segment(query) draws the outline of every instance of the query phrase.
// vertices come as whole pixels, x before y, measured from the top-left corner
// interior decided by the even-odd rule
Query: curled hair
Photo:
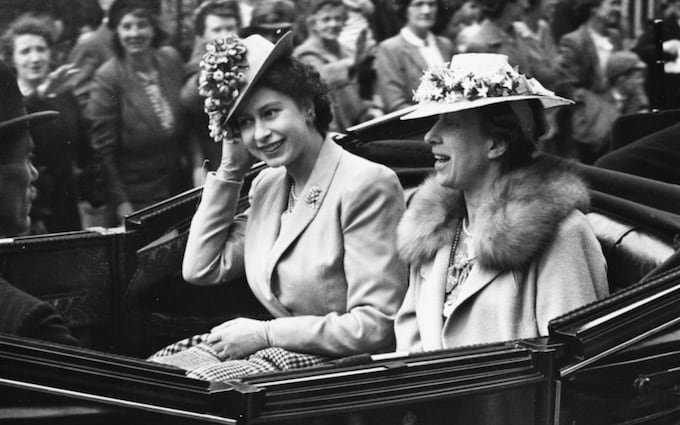
[[[194,29],[196,34],[204,35],[205,29],[205,22],[208,15],[213,15],[225,18],[233,18],[236,20],[238,29],[242,26],[239,4],[233,0],[206,0],[201,3],[194,13],[193,18]]]
[[[21,35],[35,35],[43,38],[50,49],[53,44],[53,36],[46,24],[45,20],[32,16],[23,16],[18,18],[10,24],[8,28],[4,33],[0,42],[3,59],[9,64],[13,64],[14,44],[14,39]]]
[[[257,83],[257,87],[265,87],[283,94],[293,99],[299,107],[311,102],[314,107],[315,114],[314,125],[318,132],[325,137],[333,117],[331,109],[331,103],[328,95],[329,89],[317,71],[311,66],[303,63],[293,57],[284,57],[276,61],[270,66]]]
[[[130,14],[138,18],[143,18],[148,20],[153,29],[154,33],[151,42],[151,46],[154,48],[159,48],[161,44],[165,39],[166,35],[160,27],[157,16],[150,9],[142,8],[133,9],[128,12],[122,13],[116,25],[117,26],[125,15]],[[118,28],[113,28],[113,36],[112,45],[114,54],[120,58],[124,57],[125,51],[120,41],[117,29]]]
[[[537,149],[537,140],[545,133],[547,126],[540,100],[533,99],[528,101],[534,123],[534,134],[528,134],[523,130],[521,121],[513,111],[509,103],[505,102],[489,105],[479,109],[482,115],[481,126],[482,132],[493,140],[507,142],[507,148],[501,159],[503,163],[503,171],[506,172],[527,164],[531,161]]]

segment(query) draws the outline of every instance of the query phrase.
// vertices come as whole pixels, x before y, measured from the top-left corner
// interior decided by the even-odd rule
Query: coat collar
[[[321,207],[340,162],[343,151],[330,137],[326,137],[306,185],[302,192],[298,196],[298,200],[288,218],[287,225],[281,227],[278,236],[274,242],[268,257],[267,266],[267,275],[270,280],[275,267],[280,258],[287,249],[306,228],[316,215]],[[290,183],[283,169],[275,182],[271,185],[270,194],[275,197],[275,203],[282,206],[289,191]]]
[[[480,209],[473,244],[479,265],[483,268],[493,270],[517,270],[530,263],[551,240],[563,218],[575,208],[586,209],[590,200],[586,186],[567,161],[543,156],[534,159],[530,165],[511,171],[496,183],[492,192]],[[442,247],[451,245],[458,221],[465,215],[462,192],[442,187],[431,177],[416,192],[398,228],[398,243],[401,256],[412,264],[418,265],[431,261]]]

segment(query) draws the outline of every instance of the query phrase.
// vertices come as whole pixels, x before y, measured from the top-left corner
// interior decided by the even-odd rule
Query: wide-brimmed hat
[[[55,111],[44,111],[28,114],[23,102],[23,97],[18,87],[16,77],[6,63],[0,60],[0,100],[0,131],[11,130],[21,125],[27,126],[28,123],[52,119],[59,114]],[[0,136],[0,143],[4,142]]]
[[[242,101],[247,96],[270,65],[278,59],[290,55],[293,49],[293,34],[289,32],[282,36],[275,45],[260,35],[253,35],[243,39],[233,36],[213,41],[206,46],[207,52],[203,57],[200,64],[201,70],[199,81],[199,93],[206,98],[204,108],[210,119],[210,129],[211,135],[215,141],[220,141],[229,136],[227,123]]]
[[[503,102],[513,102],[539,99],[544,108],[549,108],[572,104],[571,100],[558,96],[546,89],[536,80],[527,78],[509,64],[507,55],[484,53],[465,53],[454,55],[448,64],[428,69],[421,78],[421,82],[414,95],[414,99],[417,103],[413,111],[405,115],[400,119],[413,119],[477,108]]]

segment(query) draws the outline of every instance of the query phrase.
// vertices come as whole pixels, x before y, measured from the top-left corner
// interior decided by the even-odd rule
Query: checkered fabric
[[[209,334],[201,334],[177,342],[160,350],[149,358],[150,361],[176,366],[186,370],[187,377],[211,381],[225,381],[244,376],[266,372],[282,371],[315,366],[327,362],[329,358],[321,356],[291,352],[279,347],[273,347],[260,350],[244,359],[223,361],[219,359],[217,354],[205,341]]]

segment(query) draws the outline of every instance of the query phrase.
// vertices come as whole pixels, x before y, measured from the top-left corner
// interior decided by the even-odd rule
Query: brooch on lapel
[[[318,201],[321,194],[323,190],[318,186],[314,185],[309,188],[305,197],[305,201],[308,206],[317,210],[318,206]]]

